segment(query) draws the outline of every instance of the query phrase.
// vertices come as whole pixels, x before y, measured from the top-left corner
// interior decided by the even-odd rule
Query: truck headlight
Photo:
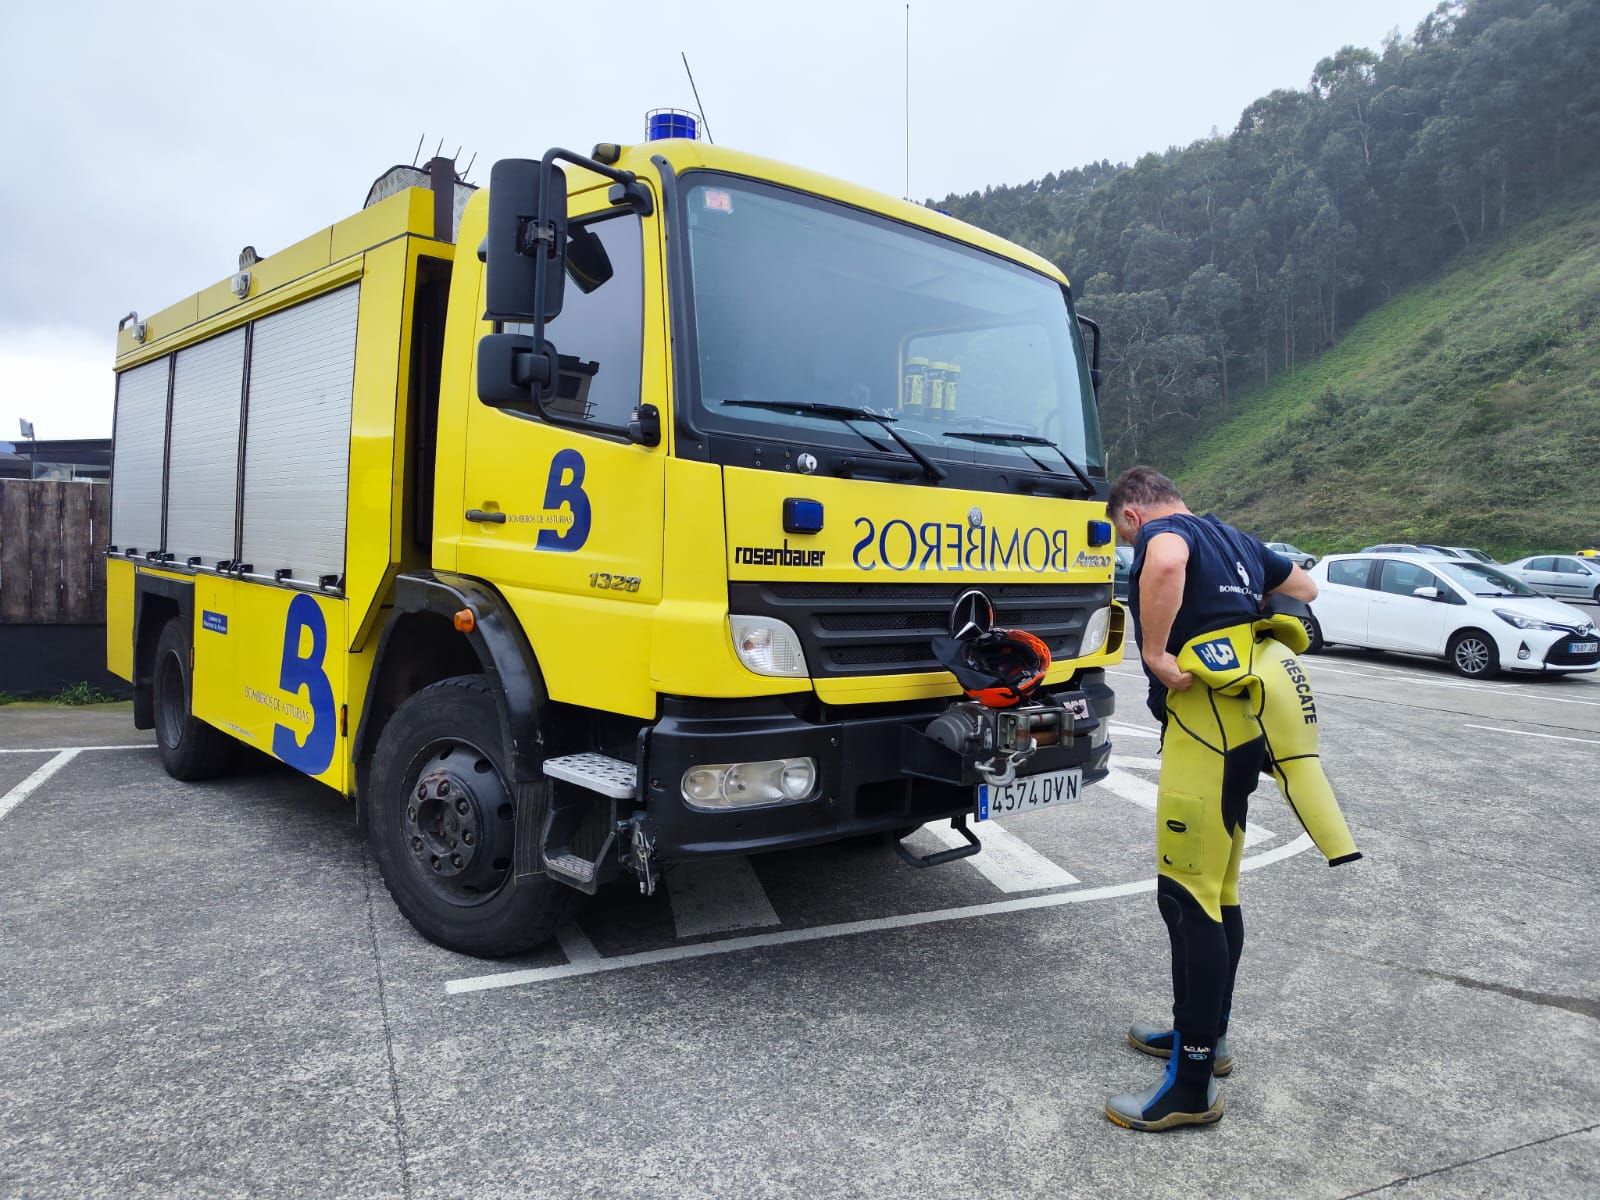
[[[808,673],[800,641],[794,630],[784,622],[768,617],[729,615],[730,629],[736,654],[746,668],[759,675],[779,677],[805,677]]]
[[[813,757],[738,763],[706,764],[691,767],[685,771],[681,785],[682,795],[691,807],[702,809],[722,809],[780,802],[797,802],[809,799],[817,783],[817,767]]]
[[[1104,648],[1107,641],[1111,616],[1111,608],[1105,607],[1094,612],[1086,623],[1079,650],[1079,656],[1089,656],[1097,653]]]

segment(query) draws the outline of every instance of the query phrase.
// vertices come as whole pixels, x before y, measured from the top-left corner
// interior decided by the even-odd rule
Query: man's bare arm
[[[1271,590],[1273,594],[1281,593],[1292,598],[1308,603],[1316,598],[1318,591],[1315,581],[1299,566],[1295,565],[1283,583]]]
[[[1170,688],[1185,690],[1192,682],[1192,676],[1178,668],[1175,657],[1167,651],[1167,641],[1183,598],[1189,548],[1183,538],[1173,533],[1158,533],[1146,546],[1139,579],[1141,652],[1143,659],[1157,679]]]

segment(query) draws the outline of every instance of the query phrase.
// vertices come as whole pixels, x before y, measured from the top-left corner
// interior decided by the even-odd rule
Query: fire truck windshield
[[[864,441],[884,444],[883,429],[868,422],[846,423],[815,410],[819,404],[867,409],[893,419],[895,432],[934,461],[1075,476],[1062,456],[1090,469],[1103,466],[1096,410],[1067,294],[1056,280],[1008,260],[906,224],[801,193],[721,175],[687,175],[684,202],[698,385],[694,423],[711,432],[861,451]]]

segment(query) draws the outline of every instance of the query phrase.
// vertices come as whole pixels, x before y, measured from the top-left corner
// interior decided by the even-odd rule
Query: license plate
[[[1009,784],[999,785],[984,784],[979,786],[976,819],[980,821],[1003,815],[1048,807],[1078,800],[1082,785],[1082,770],[1074,768],[1054,771],[1018,779]]]
[[[1593,653],[1600,649],[1600,642],[1574,642],[1569,645],[1569,649],[1571,653],[1578,654]]]

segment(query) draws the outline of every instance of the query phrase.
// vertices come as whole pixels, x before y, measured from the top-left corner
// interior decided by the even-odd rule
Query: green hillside
[[[1542,550],[1569,550],[1600,540],[1600,201],[1552,210],[1493,243],[1454,259],[1449,274],[1407,289],[1357,322],[1331,351],[1271,386],[1239,396],[1230,416],[1204,430],[1172,467],[1193,508],[1215,511],[1266,538],[1289,540],[1314,553],[1350,549],[1379,540],[1423,540],[1480,546],[1507,558]]]

